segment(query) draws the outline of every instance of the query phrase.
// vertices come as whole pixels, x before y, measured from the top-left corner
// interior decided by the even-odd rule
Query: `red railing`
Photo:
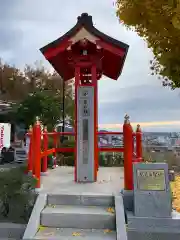
[[[47,170],[48,155],[52,153],[55,158],[58,151],[59,152],[66,153],[70,151],[71,153],[75,152],[75,148],[71,147],[58,147],[58,136],[75,136],[75,132],[56,132],[54,129],[54,132],[47,132],[47,128],[45,126],[43,132],[41,132],[41,128],[38,119],[32,128],[31,126],[27,134],[30,138],[30,142],[28,160],[28,172],[32,172],[32,173],[37,180],[37,188],[41,187],[40,186],[40,172],[46,172]],[[109,135],[118,135],[116,136],[123,135],[123,147],[117,147],[111,146],[99,147],[98,150],[100,152],[120,152],[124,153],[124,184],[126,190],[133,190],[133,162],[138,162],[142,161],[142,134],[139,124],[135,133],[134,133],[129,121],[126,119],[123,126],[123,132],[97,132],[98,136]],[[48,137],[53,136],[53,148],[48,150]],[[134,138],[136,138],[136,147],[134,150]],[[43,152],[41,149],[41,145],[43,142]],[[53,164],[56,165],[56,162]]]
[[[99,147],[99,151],[102,152],[124,152],[124,148],[120,147]]]
[[[123,135],[123,132],[98,132],[98,135]]]

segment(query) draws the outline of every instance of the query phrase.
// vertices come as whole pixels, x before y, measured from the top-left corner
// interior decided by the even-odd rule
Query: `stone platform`
[[[42,176],[41,178],[42,188],[41,193],[54,193],[58,194],[63,193],[74,193],[78,194],[87,193],[101,193],[112,194],[119,193],[124,186],[124,168],[118,167],[100,167],[98,173],[98,177],[97,182],[93,183],[75,183],[74,180],[74,167],[65,167],[61,166],[63,167],[58,167],[55,169],[49,171],[47,176]]]
[[[83,239],[92,240],[100,240],[104,239],[111,240],[167,240],[171,238],[180,240],[180,218],[174,213],[172,218],[166,219],[154,218],[137,218],[133,213],[133,203],[132,199],[133,195],[131,191],[123,205],[123,199],[120,193],[124,186],[124,179],[123,168],[115,167],[102,167],[99,169],[97,182],[93,183],[74,183],[74,167],[59,167],[49,171],[47,176],[41,176],[42,188],[34,208],[26,230],[23,239],[41,239],[57,240],[74,239],[75,235],[77,240]],[[127,223],[125,226],[124,206],[125,204],[126,219]],[[130,198],[132,203],[128,204]],[[110,211],[114,208],[114,213]],[[129,205],[128,209],[126,205]]]
[[[123,168],[115,167],[103,167],[99,169],[97,182],[93,183],[74,183],[74,167],[58,167],[57,168],[49,171],[47,176],[42,176],[41,178],[42,188],[40,189],[38,198],[35,205],[23,238],[24,240],[31,239],[48,239],[57,240],[73,239],[76,235],[76,239],[99,240],[107,239],[108,240],[127,240],[127,235],[125,225],[123,201],[122,197],[118,194],[123,187],[124,183]]]

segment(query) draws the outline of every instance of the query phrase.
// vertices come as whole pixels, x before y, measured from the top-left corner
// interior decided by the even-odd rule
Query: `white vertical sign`
[[[7,123],[0,123],[0,151],[1,151],[3,147],[9,148],[10,147],[11,131],[11,124]]]
[[[77,106],[77,180],[80,181],[86,181],[90,182],[94,181],[94,88],[89,86],[87,87],[79,87],[78,89]]]

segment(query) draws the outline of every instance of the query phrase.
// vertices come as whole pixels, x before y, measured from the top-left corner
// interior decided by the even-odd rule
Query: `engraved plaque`
[[[88,119],[83,119],[83,164],[88,164]]]
[[[157,170],[148,170],[138,169],[137,172],[137,188],[141,191],[165,191],[166,187],[165,182],[165,174],[164,170],[161,169]]]
[[[88,141],[88,119],[83,119],[83,141]]]

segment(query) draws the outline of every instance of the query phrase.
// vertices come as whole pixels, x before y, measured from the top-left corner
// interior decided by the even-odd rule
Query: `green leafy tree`
[[[0,59],[0,100],[4,100],[8,102],[17,103],[14,105],[14,112],[6,114],[4,119],[12,120],[17,119],[14,121],[22,122],[26,124],[26,126],[33,123],[35,119],[35,116],[40,116],[43,123],[51,127],[58,121],[62,121],[62,114],[63,88],[63,81],[61,77],[55,72],[51,73],[39,62],[37,62],[33,65],[26,65],[23,71],[15,67],[4,63]],[[72,98],[72,93],[68,91],[67,83],[65,87],[65,119],[70,120],[70,124],[74,122],[74,101]]]
[[[19,103],[15,106],[15,110],[14,110],[16,117],[16,121],[24,123],[27,128],[31,123],[32,125],[35,121],[36,116],[39,116],[43,124],[48,126],[49,130],[52,130],[55,124],[56,124],[61,121],[62,117],[62,112],[60,108],[60,103],[61,99],[59,95],[58,94],[54,95],[51,94],[47,91],[40,91],[35,93],[29,94],[29,95],[26,99],[19,104]],[[71,99],[67,100],[66,101],[67,109],[65,109],[65,118],[69,118],[72,122],[74,117],[73,100]]]
[[[149,48],[151,48],[154,54],[154,59],[150,62],[151,66],[152,74],[157,74],[163,81],[163,86],[170,86],[173,88],[180,88],[180,57],[179,59],[180,53],[180,4],[179,0],[172,0],[168,1],[164,0],[116,0],[117,11],[117,15],[120,20],[128,29],[135,30],[139,36],[145,39],[147,43]]]
[[[17,102],[17,101],[21,100],[27,96],[28,91],[25,77],[24,77],[22,72],[17,68],[4,63],[0,60],[0,94],[1,100],[8,101],[13,101]]]
[[[61,115],[59,100],[57,96],[48,95],[46,92],[38,92],[31,94],[23,101],[22,101],[20,105],[18,104],[16,111],[17,121],[25,123],[26,127],[30,126],[29,125],[34,123],[36,116],[39,116],[44,125],[46,125],[50,128],[52,128],[57,122],[60,119]]]

